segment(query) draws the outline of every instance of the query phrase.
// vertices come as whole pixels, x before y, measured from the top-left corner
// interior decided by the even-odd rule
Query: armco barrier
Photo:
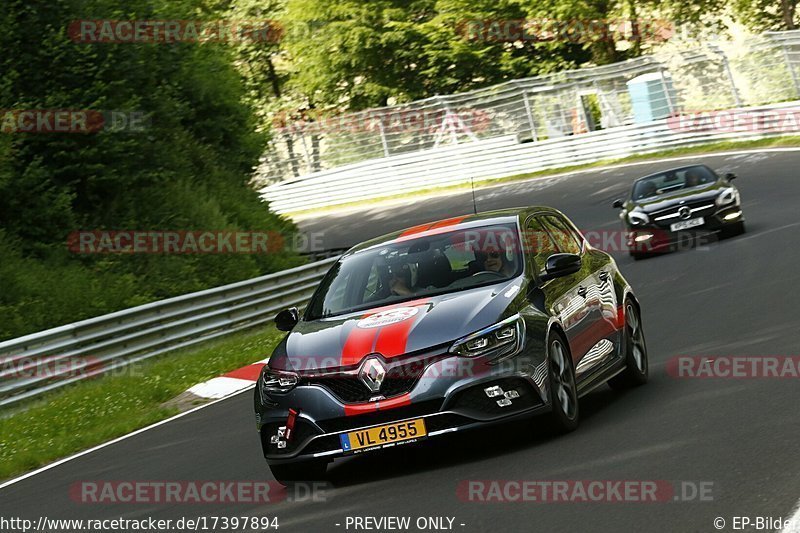
[[[270,321],[278,310],[290,306],[303,306],[326,272],[338,258],[327,259],[257,278],[147,304],[129,309],[32,334],[0,343],[0,406],[10,405],[85,378],[94,372],[103,373],[173,350],[191,345]],[[91,365],[86,372],[75,372],[74,361],[87,360]]]
[[[260,192],[263,198],[269,201],[271,209],[279,213],[289,213],[422,190],[427,188],[469,184],[471,179],[499,178],[579,164],[700,144],[705,142],[738,139],[755,139],[778,134],[755,131],[730,132],[713,130],[677,131],[668,118],[650,123],[626,126],[536,142],[518,143],[516,136],[506,136],[371,160],[311,174],[263,188]],[[738,111],[761,112],[791,108],[800,109],[800,101],[744,108]]]

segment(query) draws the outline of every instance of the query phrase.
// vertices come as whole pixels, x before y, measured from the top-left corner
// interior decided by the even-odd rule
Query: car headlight
[[[635,226],[644,225],[650,222],[649,216],[645,213],[640,211],[631,211],[628,215],[628,219],[631,224]]]
[[[734,203],[738,200],[738,191],[733,187],[724,189],[715,201],[716,205],[721,207],[722,206]]]
[[[267,394],[274,393],[285,393],[291,390],[297,385],[299,378],[297,373],[273,369],[267,365],[262,375],[261,384],[261,388],[262,392]]]
[[[460,356],[472,358],[482,356],[488,356],[494,358],[502,357],[514,354],[520,349],[523,341],[525,328],[523,319],[517,314],[496,324],[460,339],[453,344],[450,351]]]

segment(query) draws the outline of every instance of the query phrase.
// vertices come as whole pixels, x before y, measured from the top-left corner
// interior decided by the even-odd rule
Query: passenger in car
[[[408,296],[414,293],[411,288],[412,284],[411,280],[412,276],[410,268],[408,264],[395,265],[391,270],[391,277],[389,282],[391,295],[400,296]]]

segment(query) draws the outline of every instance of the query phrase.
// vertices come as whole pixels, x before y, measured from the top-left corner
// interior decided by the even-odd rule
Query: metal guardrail
[[[471,180],[492,179],[657,151],[731,139],[755,139],[768,136],[770,121],[780,120],[778,116],[770,117],[770,112],[788,108],[797,109],[800,101],[737,109],[737,112],[762,114],[767,120],[758,131],[726,131],[712,126],[684,128],[677,123],[678,118],[666,119],[536,142],[519,142],[516,136],[507,136],[368,161],[307,175],[295,180],[280,183],[261,189],[261,196],[269,201],[271,209],[279,213],[288,213],[416,191],[429,188],[456,185],[469,185]]]
[[[10,405],[89,377],[109,372],[148,358],[270,321],[277,311],[286,307],[305,304],[322,278],[338,257],[331,258],[253,279],[151,303],[9,340],[0,343],[0,407]]]

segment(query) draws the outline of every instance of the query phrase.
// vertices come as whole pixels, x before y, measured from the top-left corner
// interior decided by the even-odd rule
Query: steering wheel
[[[505,275],[499,272],[495,271],[483,270],[485,271],[480,271],[473,274],[472,275],[471,277],[475,277],[480,275],[489,274],[494,275],[500,277],[505,277]]]

